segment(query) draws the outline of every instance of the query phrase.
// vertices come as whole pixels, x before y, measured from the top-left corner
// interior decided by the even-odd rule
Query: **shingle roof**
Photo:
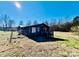
[[[47,27],[49,27],[49,26],[43,23],[42,24],[38,24],[29,26],[22,27],[24,28],[31,27],[37,27],[43,25]]]

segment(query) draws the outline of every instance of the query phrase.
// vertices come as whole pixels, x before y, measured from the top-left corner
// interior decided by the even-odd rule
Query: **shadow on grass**
[[[48,37],[39,36],[35,37],[31,37],[27,36],[29,38],[37,42],[49,42],[62,41],[68,41],[65,39],[63,39],[51,37],[46,38]]]

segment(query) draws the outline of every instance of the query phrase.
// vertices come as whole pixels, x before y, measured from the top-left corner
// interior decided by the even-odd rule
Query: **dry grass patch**
[[[37,56],[44,57],[42,56],[50,57],[48,56],[52,57],[51,56],[55,57],[59,56],[58,57],[62,56],[66,57],[67,56],[79,56],[79,51],[78,46],[79,48],[79,43],[77,42],[79,42],[75,37],[75,39],[70,35],[74,35],[71,33],[65,32],[67,33],[63,32],[55,32],[55,37],[57,38],[61,38],[66,40],[68,41],[62,41],[48,42],[36,42],[31,39],[30,39],[27,37],[20,35],[22,36],[18,36],[16,31],[15,33],[14,31],[13,36],[12,43],[9,43],[10,32],[1,32],[0,35],[0,56],[10,56],[14,57],[14,56],[18,57],[19,55],[19,57],[24,56],[24,57],[29,56],[30,57],[31,56],[35,57],[35,56],[39,57]]]

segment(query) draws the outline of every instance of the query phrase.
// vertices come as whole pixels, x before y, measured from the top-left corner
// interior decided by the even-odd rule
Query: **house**
[[[52,34],[54,34],[50,32],[50,30],[49,26],[43,23],[41,24],[34,25],[23,27],[19,27],[18,30],[19,33],[30,37],[35,37],[39,36],[48,37]]]

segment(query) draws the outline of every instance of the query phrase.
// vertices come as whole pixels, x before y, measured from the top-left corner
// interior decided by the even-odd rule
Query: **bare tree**
[[[1,18],[3,30],[9,30],[9,26],[11,29],[14,24],[15,23],[14,20],[10,19],[11,18],[7,15],[3,15]],[[10,38],[9,42],[11,43],[13,34],[12,28],[11,30]]]
[[[10,41],[9,40],[10,44],[12,42],[13,30],[12,28],[15,23],[15,21],[10,19],[8,23],[9,27],[10,29],[11,27],[10,31],[11,29]]]
[[[4,16],[3,20],[5,28],[7,31],[8,22],[9,16],[5,15]]]
[[[58,19],[58,21],[57,25],[60,25],[61,23],[61,19]]]
[[[31,25],[31,21],[29,19],[26,24],[26,26],[27,26]]]
[[[8,24],[8,29],[11,31],[9,43],[11,43],[12,42],[13,30],[15,22],[15,21],[9,18],[8,22],[7,26]]]
[[[56,19],[51,19],[50,23],[48,24],[51,26],[56,25]]]
[[[33,25],[39,24],[38,23],[36,19],[33,23]]]
[[[19,22],[19,26],[22,26],[23,25],[23,21],[22,20]]]
[[[0,25],[2,25],[2,19],[0,14]]]
[[[4,15],[1,17],[2,24],[3,26],[3,30],[7,30],[9,17],[10,16]]]
[[[46,20],[44,23],[47,25],[49,25],[48,21]]]
[[[52,21],[48,24],[51,26],[55,25],[54,24],[54,22]]]
[[[19,25],[17,29],[18,31],[18,35],[21,35],[21,26],[23,25],[23,21],[21,20],[19,23]]]
[[[4,18],[1,14],[0,17],[0,25],[2,28],[2,30],[4,30],[4,26],[3,19]]]
[[[2,30],[2,26],[3,24],[1,14],[0,16],[0,30]]]
[[[10,19],[8,21],[8,27],[11,28],[12,28],[15,23],[15,21]]]

